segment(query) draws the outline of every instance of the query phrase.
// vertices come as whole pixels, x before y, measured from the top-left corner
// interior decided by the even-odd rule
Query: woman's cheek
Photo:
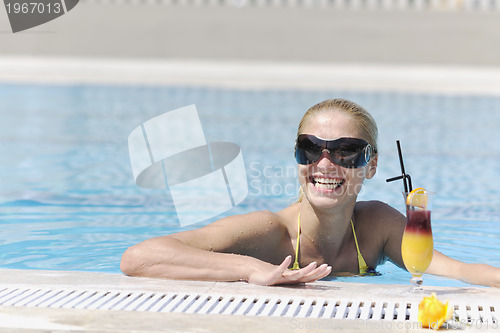
[[[302,165],[298,165],[298,174],[299,180],[302,186],[304,186],[307,181],[307,179],[309,176],[309,168],[306,166]]]

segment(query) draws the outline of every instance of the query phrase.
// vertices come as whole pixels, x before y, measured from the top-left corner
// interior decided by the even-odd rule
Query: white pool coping
[[[0,269],[0,290],[7,288],[70,289],[102,291],[146,292],[161,293],[169,292],[226,295],[244,295],[250,297],[280,297],[284,299],[302,297],[303,299],[358,300],[383,303],[410,302],[417,304],[423,296],[435,292],[439,299],[455,304],[485,304],[494,305],[497,320],[500,315],[500,289],[470,286],[457,288],[425,286],[425,295],[411,295],[407,293],[408,286],[402,285],[351,283],[331,281],[322,281],[300,286],[277,286],[271,287],[251,285],[243,282],[222,282],[180,281],[129,277],[119,274],[84,272]],[[0,306],[0,331],[13,331],[44,332],[48,330],[59,331],[92,332],[136,332],[140,331],[187,332],[205,332],[209,331],[226,332],[261,332],[314,331],[323,332],[327,330],[362,331],[414,331],[410,326],[398,326],[392,321],[369,321],[342,319],[326,319],[271,316],[264,316],[170,313],[106,310],[97,310],[18,306]],[[466,330],[493,329],[492,322],[476,326],[468,326]]]
[[[9,83],[62,84],[97,84],[200,86],[239,89],[298,89],[343,90],[420,93],[468,94],[476,95],[500,95],[500,68],[492,66],[447,66],[425,65],[390,65],[359,63],[334,63],[251,61],[155,59],[82,58],[64,57],[0,56],[0,82]]]

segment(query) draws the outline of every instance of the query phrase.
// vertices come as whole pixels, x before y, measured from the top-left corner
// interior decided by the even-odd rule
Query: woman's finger
[[[332,269],[332,267],[327,265],[328,264],[323,264],[307,275],[303,277],[301,282],[305,283],[308,282],[313,282],[325,277],[331,273]]]
[[[279,266],[274,269],[271,275],[270,282],[269,284],[278,284],[283,283],[283,280],[285,272],[287,271],[292,259],[292,258],[289,254],[283,261]]]
[[[283,277],[288,281],[296,281],[300,279],[309,274],[316,269],[317,264],[316,262],[312,262],[307,266],[301,269],[292,271],[288,270],[283,273]]]
[[[288,271],[283,273],[283,277],[287,283],[302,283],[313,282],[322,278],[326,276],[331,273],[332,268],[326,264],[316,267],[316,263],[312,263],[305,267],[300,270],[294,271]]]
[[[290,264],[291,263],[291,259],[292,259],[291,255],[288,255],[278,267],[281,269],[286,270]]]

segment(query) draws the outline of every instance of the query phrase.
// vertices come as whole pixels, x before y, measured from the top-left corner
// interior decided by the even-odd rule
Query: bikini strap
[[[296,244],[295,255],[295,259],[293,265],[291,269],[293,270],[297,270],[301,268],[300,267],[298,261],[299,248],[300,238],[301,229],[300,224],[300,212],[299,210],[298,218],[297,239]]]
[[[351,225],[355,242],[357,253],[358,261],[359,273],[362,274],[366,273],[368,267],[360,251],[356,235],[352,219],[351,220]]]

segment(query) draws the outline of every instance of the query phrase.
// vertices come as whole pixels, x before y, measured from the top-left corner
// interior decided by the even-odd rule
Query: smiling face
[[[346,168],[336,165],[332,160],[328,153],[324,151],[321,157],[314,163],[307,165],[303,165],[299,164],[298,168],[299,176],[299,180],[305,197],[313,206],[326,208],[336,206],[340,203],[345,203],[355,201],[365,179],[373,177],[376,170],[376,157],[371,160],[367,165],[359,168]],[[319,138],[326,140],[333,140],[345,137],[352,138],[358,138],[368,140],[360,129],[359,125],[353,117],[346,112],[334,110],[321,111],[309,116],[305,122],[301,126],[300,134],[311,134]]]

